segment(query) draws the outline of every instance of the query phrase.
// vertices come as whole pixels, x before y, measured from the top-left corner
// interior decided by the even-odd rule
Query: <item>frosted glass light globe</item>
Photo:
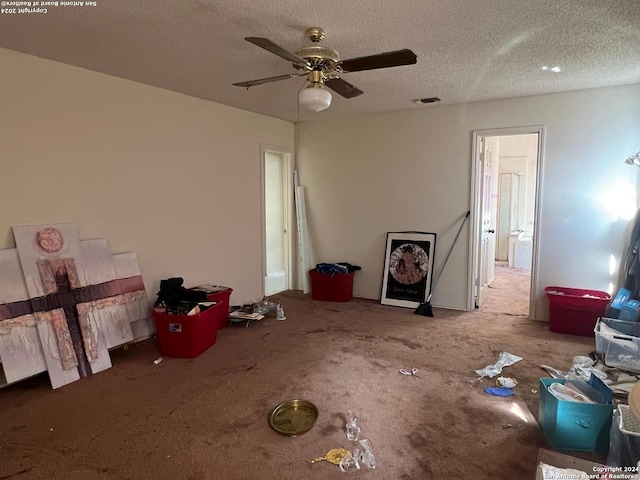
[[[319,85],[312,85],[300,91],[299,96],[299,102],[300,106],[312,111],[317,112],[327,109],[331,104],[332,97],[330,92],[325,88]]]

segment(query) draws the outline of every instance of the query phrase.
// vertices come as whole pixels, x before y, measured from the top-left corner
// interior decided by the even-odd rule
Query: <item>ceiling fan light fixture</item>
[[[307,85],[299,92],[298,106],[314,112],[320,112],[330,107],[332,100],[332,92],[349,99],[362,95],[363,91],[341,78],[342,74],[415,64],[417,60],[415,53],[408,49],[392,51],[342,60],[338,51],[330,47],[319,45],[320,41],[324,39],[325,31],[320,27],[311,27],[304,32],[312,44],[291,52],[265,37],[245,37],[246,41],[280,57],[289,61],[298,73],[281,75],[242,82],[233,83],[234,86],[246,88],[287,79],[307,76]]]
[[[299,105],[304,108],[315,112],[319,112],[325,110],[331,106],[332,94],[320,83],[313,83],[299,92]]]

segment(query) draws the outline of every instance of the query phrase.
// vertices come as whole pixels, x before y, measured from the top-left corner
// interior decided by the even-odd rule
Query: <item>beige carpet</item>
[[[281,322],[270,316],[245,328],[233,325],[220,331],[216,345],[194,360],[167,358],[156,366],[152,361],[159,356],[153,339],[112,352],[113,368],[54,391],[43,376],[0,390],[0,479],[177,479],[194,480],[217,479],[326,479],[347,476],[326,462],[311,464],[306,461],[334,447],[353,447],[344,433],[344,415],[349,408],[359,410],[362,436],[371,441],[378,464],[376,469],[355,473],[358,478],[385,479],[533,479],[538,446],[548,446],[536,422],[538,377],[543,376],[540,363],[568,369],[574,356],[593,351],[593,339],[550,333],[545,324],[507,313],[461,312],[434,309],[435,318],[414,315],[412,310],[381,305],[376,301],[356,299],[343,303],[317,302],[299,292],[286,292],[271,299],[282,302],[288,319]],[[283,437],[271,430],[267,421],[270,410],[280,402],[293,398],[311,399],[320,409],[319,421],[309,433],[296,438]],[[525,358],[503,372],[519,381],[514,398],[489,397],[481,389],[492,382],[473,383],[475,370],[494,363],[502,350]],[[419,368],[418,377],[401,376],[400,369]]]
[[[498,262],[495,266],[495,279],[488,288],[488,292],[487,299],[480,309],[484,313],[495,313],[522,316],[527,316],[529,312],[529,306],[531,274],[530,270],[525,269],[511,268]]]

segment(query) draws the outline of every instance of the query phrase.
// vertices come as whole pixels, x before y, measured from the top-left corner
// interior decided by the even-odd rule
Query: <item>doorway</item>
[[[269,147],[262,147],[262,153],[263,226],[263,255],[264,295],[269,296],[290,289],[291,256],[290,231],[292,192],[291,186],[292,178],[289,152]]]
[[[536,239],[544,127],[535,126],[474,132],[474,194],[472,200],[472,210],[475,214],[472,220],[472,269],[469,309],[477,308],[484,312],[509,314],[535,318]]]

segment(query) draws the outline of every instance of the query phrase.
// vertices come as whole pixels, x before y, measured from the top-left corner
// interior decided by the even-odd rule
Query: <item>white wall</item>
[[[346,261],[364,267],[355,277],[354,295],[379,299],[386,233],[389,231],[416,230],[437,233],[435,269],[437,271],[455,235],[460,217],[470,208],[472,130],[545,124],[546,132],[540,213],[538,272],[535,295],[538,318],[546,317],[547,309],[544,287],[550,285],[607,290],[616,274],[610,275],[609,264],[612,253],[619,260],[624,247],[628,219],[616,218],[604,205],[622,191],[621,184],[635,185],[637,169],[623,164],[624,159],[637,151],[640,143],[640,85],[627,86],[446,106],[429,107],[416,110],[305,123],[300,126],[298,164],[301,184],[307,188],[307,211],[317,261]],[[433,296],[433,304],[461,309],[466,307],[469,270],[469,239],[466,227]]]
[[[113,252],[136,251],[150,300],[155,300],[160,279],[181,275],[188,286],[204,283],[216,283],[233,287],[232,304],[261,298],[263,286],[260,143],[294,149],[294,127],[291,123],[54,62],[0,49],[0,173],[3,182],[0,191],[0,248],[14,248],[11,226],[58,222],[76,222],[82,238],[108,238]]]
[[[76,221],[82,238],[108,238],[114,252],[137,251],[150,299],[154,299],[160,279],[182,275],[188,284],[211,282],[232,286],[236,303],[260,297],[262,289],[260,174],[260,143],[294,150],[293,124],[0,48],[0,106],[0,174],[4,183],[0,193],[0,248],[14,248],[11,225]],[[552,284],[606,290],[617,274],[609,275],[610,254],[619,259],[624,249],[629,220],[615,219],[607,207],[624,189],[619,185],[626,182],[636,186],[638,169],[622,164],[640,145],[640,85],[458,105],[429,107],[408,111],[300,124],[298,165],[301,183],[306,187],[308,218],[317,261],[346,261],[364,267],[355,277],[354,295],[379,299],[386,231],[419,230],[438,233],[435,271],[452,243],[460,218],[470,208],[471,136],[472,130],[543,124],[547,130],[539,243],[540,253],[536,298],[546,313],[543,286]],[[468,226],[463,232],[433,298],[434,305],[462,308],[466,307],[468,268]]]

